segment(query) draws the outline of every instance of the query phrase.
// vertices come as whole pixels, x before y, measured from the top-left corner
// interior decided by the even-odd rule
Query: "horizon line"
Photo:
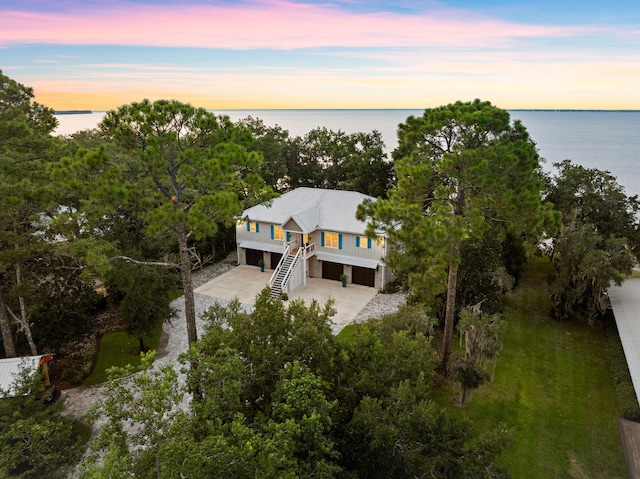
[[[205,110],[213,112],[218,111],[390,111],[413,110],[420,110],[422,111],[433,108],[415,107],[400,107],[396,108],[218,108],[205,108]],[[520,111],[543,112],[640,112],[640,109],[599,109],[587,108],[583,109],[573,108],[561,108],[557,109],[549,108],[502,108],[506,111]],[[78,114],[103,113],[116,110],[118,107],[111,109],[95,109],[97,110],[84,109],[54,110],[54,114]]]

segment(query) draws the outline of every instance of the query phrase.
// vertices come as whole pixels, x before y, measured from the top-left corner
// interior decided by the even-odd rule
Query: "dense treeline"
[[[172,317],[170,290],[183,290],[189,343],[185,391],[173,368],[138,375],[129,383],[111,382],[111,396],[100,408],[109,421],[96,445],[102,459],[86,464],[86,477],[206,477],[418,477],[428,472],[434,477],[505,477],[495,461],[507,438],[499,430],[473,438],[467,426],[448,417],[431,401],[436,370],[462,382],[461,403],[483,382],[492,379],[489,369],[500,351],[501,296],[516,285],[527,257],[543,243],[555,269],[548,285],[557,319],[602,317],[606,287],[628,274],[639,249],[637,197],[628,197],[610,173],[565,162],[557,165],[555,175],[544,175],[535,144],[521,123],[512,123],[507,112],[480,100],[425,110],[423,117],[409,117],[398,129],[399,146],[388,159],[379,132],[347,134],[320,127],[299,138],[253,117],[237,122],[176,101],[142,101],[110,111],[98,128],[63,138],[51,136],[56,124],[53,111],[33,101],[33,91],[0,73],[0,327],[4,357],[55,352],[67,375],[79,380],[89,358],[72,354],[81,342],[105,332],[95,319],[110,308],[116,309],[126,329],[143,343],[144,335]],[[352,341],[337,341],[330,333],[331,306],[290,304],[259,297],[251,314],[234,305],[209,311],[210,327],[202,338],[196,333],[191,270],[218,259],[233,243],[234,220],[245,208],[300,186],[356,190],[379,199],[362,205],[357,216],[368,221],[371,236],[384,231],[394,247],[386,260],[412,305],[397,314],[362,327]],[[17,464],[4,461],[0,470],[7,475],[30,477],[43,473],[36,461]],[[1,457],[9,457],[21,443],[3,434]],[[72,456],[57,454],[47,465],[47,474]],[[456,326],[465,341],[465,352],[452,347]],[[123,426],[131,417],[140,424],[131,431]]]
[[[482,477],[508,477],[494,461],[510,437],[502,428],[472,438],[467,423],[449,417],[432,400],[437,357],[429,341],[429,318],[419,309],[408,307],[389,317],[362,325],[349,340],[336,340],[329,325],[333,311],[330,304],[291,302],[288,306],[270,297],[267,289],[256,298],[255,308],[247,313],[238,302],[213,308],[208,314],[208,331],[184,358],[187,390],[181,390],[175,369],[170,365],[155,373],[143,373],[126,384],[119,381],[110,382],[108,398],[97,412],[107,417],[90,459],[84,466],[84,477],[229,477],[294,478],[298,477],[391,478],[421,477],[425,474],[441,478]]]
[[[140,102],[109,113],[99,127],[62,138],[50,136],[56,124],[52,111],[32,101],[33,91],[2,75],[2,119],[3,225],[0,312],[4,352],[6,356],[44,351],[60,353],[65,341],[90,332],[89,315],[106,304],[103,296],[96,294],[95,281],[103,283],[108,302],[122,303],[120,311],[127,321],[127,328],[137,336],[169,317],[168,300],[163,294],[151,294],[157,304],[157,314],[149,315],[145,324],[132,305],[144,303],[142,283],[156,291],[173,289],[178,278],[189,297],[190,270],[220,258],[234,247],[233,220],[245,207],[298,186],[352,189],[376,196],[385,196],[394,179],[379,132],[350,134],[317,128],[303,137],[292,138],[278,126],[268,127],[261,120],[249,118],[233,125],[227,118],[175,102]],[[164,274],[143,271],[145,265],[165,268]],[[136,261],[137,271],[124,265],[124,261]],[[194,311],[189,311],[190,325],[194,324]],[[72,369],[80,369],[77,363],[65,363]],[[192,325],[191,343],[197,339]],[[178,242],[166,240],[172,234]]]

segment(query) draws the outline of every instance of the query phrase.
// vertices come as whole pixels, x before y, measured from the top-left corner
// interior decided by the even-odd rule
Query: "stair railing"
[[[291,275],[297,264],[302,252],[302,248],[299,248],[294,258],[284,276],[280,285],[283,292],[285,292],[285,287],[287,284]]]
[[[278,273],[282,267],[284,261],[290,253],[291,249],[289,245],[287,245],[284,252],[272,274],[269,280],[269,284],[271,288],[275,279]]]

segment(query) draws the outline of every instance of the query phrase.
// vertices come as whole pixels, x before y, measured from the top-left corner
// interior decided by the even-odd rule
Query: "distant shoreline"
[[[239,112],[248,111],[280,111],[284,112],[293,111],[398,111],[415,110],[424,111],[426,108],[346,108],[342,109],[338,108],[258,108],[252,109],[246,108],[230,109],[207,109],[207,111],[215,112],[218,111],[235,111]],[[640,110],[636,109],[532,109],[520,108],[508,109],[507,107],[506,111],[515,112],[599,112],[638,113]],[[105,113],[110,110],[63,110],[54,112],[55,115],[87,114],[98,113]]]
[[[63,110],[59,111],[55,111],[54,114],[57,115],[65,115],[86,114],[93,114],[92,110]]]

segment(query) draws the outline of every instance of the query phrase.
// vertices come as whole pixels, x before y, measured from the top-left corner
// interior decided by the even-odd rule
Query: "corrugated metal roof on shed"
[[[36,356],[29,356],[25,357],[0,359],[0,398],[13,397],[16,395],[15,384],[16,378],[18,378],[22,370],[25,368],[32,377],[36,372],[44,355],[38,355]]]

